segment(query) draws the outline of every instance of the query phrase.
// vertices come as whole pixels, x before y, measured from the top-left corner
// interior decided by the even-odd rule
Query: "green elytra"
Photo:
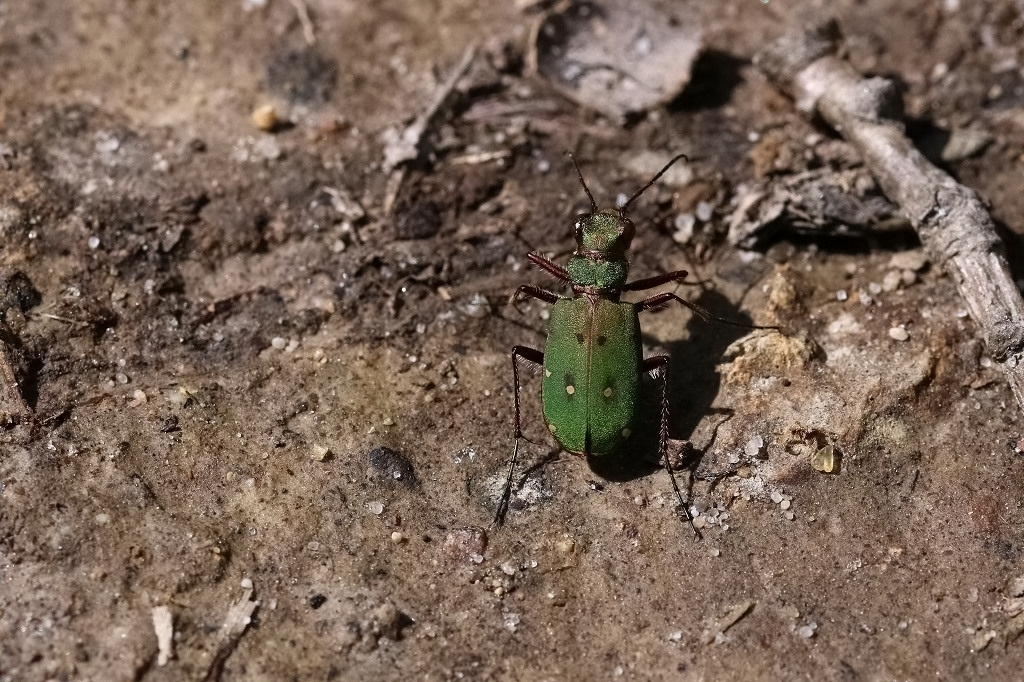
[[[512,347],[514,394],[514,447],[502,496],[493,523],[502,524],[511,498],[513,478],[522,433],[519,394],[518,360],[522,359],[543,367],[543,413],[550,432],[567,452],[585,457],[604,457],[616,452],[629,440],[640,417],[641,379],[644,373],[658,371],[661,381],[661,406],[658,453],[669,474],[678,505],[695,535],[699,538],[666,452],[668,433],[667,356],[642,357],[639,314],[677,301],[705,319],[753,329],[777,329],[740,323],[717,317],[671,292],[659,293],[634,303],[619,300],[624,292],[648,290],[668,283],[682,282],[689,273],[679,270],[629,282],[627,252],[636,230],[626,214],[628,207],[685,154],[673,157],[654,177],[617,208],[599,210],[575,159],[571,157],[581,184],[591,203],[591,212],[577,216],[574,225],[577,246],[565,269],[536,253],[528,253],[528,260],[572,289],[572,297],[563,297],[531,285],[520,286],[513,296],[526,295],[553,305],[550,313],[547,342],[543,351],[523,346]]]

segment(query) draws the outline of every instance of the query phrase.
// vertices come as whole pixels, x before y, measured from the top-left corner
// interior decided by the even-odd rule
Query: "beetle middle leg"
[[[682,509],[686,519],[696,538],[700,539],[700,534],[693,522],[687,502],[682,493],[677,481],[672,463],[667,451],[669,420],[668,382],[668,370],[670,360],[668,356],[654,356],[643,360],[642,368],[646,372],[658,372],[662,383],[661,410],[659,432],[659,458],[663,463],[669,475],[672,486],[677,498],[678,506]]]
[[[706,322],[714,321],[733,326],[750,329],[776,330],[781,331],[780,327],[772,325],[755,325],[743,323],[715,315],[700,306],[680,297],[671,291],[651,296],[637,303],[638,312],[642,312],[661,308],[673,302],[678,302],[691,310]]]
[[[509,296],[508,304],[513,306],[522,315],[522,311],[516,305],[520,295],[531,297],[545,302],[551,304],[556,303],[560,297],[553,293],[532,285],[521,285]]]
[[[519,359],[523,359],[541,367],[544,362],[544,352],[532,348],[518,345],[512,348],[511,354],[514,388],[514,445],[512,457],[509,462],[506,481],[495,514],[493,525],[498,526],[502,525],[510,503],[512,491],[514,471],[518,456],[520,442],[523,438],[521,423],[519,368],[518,363]]]

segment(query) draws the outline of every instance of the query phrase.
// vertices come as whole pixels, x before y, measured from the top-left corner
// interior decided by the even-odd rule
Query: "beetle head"
[[[630,204],[646,191],[674,164],[681,159],[687,159],[686,155],[680,154],[674,157],[647,183],[635,192],[619,208],[598,210],[597,204],[587,185],[574,156],[569,153],[582,186],[591,203],[591,212],[577,216],[574,226],[578,252],[598,253],[617,257],[622,256],[629,247],[635,233],[635,227],[626,214]]]
[[[635,234],[635,226],[628,218],[615,209],[606,209],[577,216],[574,226],[578,252],[596,252],[609,255],[620,256],[628,249]]]

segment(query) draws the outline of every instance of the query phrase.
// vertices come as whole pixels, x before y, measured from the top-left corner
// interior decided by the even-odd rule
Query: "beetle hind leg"
[[[514,346],[511,353],[513,377],[514,413],[514,443],[512,456],[509,461],[506,479],[501,496],[498,503],[492,525],[499,528],[504,522],[512,496],[514,470],[518,459],[520,441],[524,439],[521,427],[521,422],[519,369],[518,360],[523,359],[537,365],[543,365],[544,359],[544,352],[524,346]]]
[[[659,460],[665,467],[670,479],[673,490],[677,498],[677,505],[693,533],[696,539],[701,539],[701,534],[694,524],[687,500],[684,496],[675,475],[675,470],[667,450],[668,440],[669,409],[668,394],[668,378],[669,356],[654,356],[643,361],[643,371],[648,372],[658,371],[662,384],[661,407],[659,434]]]

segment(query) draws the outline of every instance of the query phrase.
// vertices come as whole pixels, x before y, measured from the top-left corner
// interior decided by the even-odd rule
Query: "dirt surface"
[[[839,18],[856,68],[903,82],[909,131],[922,149],[990,201],[1018,272],[1023,272],[1024,6],[1011,0],[671,3],[680,20],[701,25],[705,43],[688,86],[672,104],[618,124],[571,103],[526,68],[530,33],[544,6],[531,2],[288,0],[203,2],[9,0],[0,4],[0,295],[4,346],[35,418],[18,418],[9,384],[3,393],[8,424],[0,434],[0,680],[428,680],[1020,679],[1024,595],[1021,413],[983,349],[949,278],[921,257],[914,235],[898,228],[818,238],[814,227],[892,217],[852,150],[829,130],[804,120],[749,62],[758,48],[826,4]],[[587,205],[563,151],[575,150],[600,201],[633,191],[674,151],[693,160],[636,203],[635,276],[686,268],[707,284],[679,290],[722,316],[783,326],[784,334],[707,325],[678,308],[645,317],[645,352],[671,354],[672,435],[700,448],[690,497],[704,536],[696,542],[677,518],[666,472],[636,463],[605,473],[555,449],[539,417],[539,379],[527,372],[523,394],[527,442],[508,523],[489,529],[511,447],[511,344],[543,345],[544,305],[504,306],[517,284],[552,284],[522,259],[532,249],[562,260],[572,246],[572,216]],[[814,194],[819,210],[746,252],[726,243],[729,223],[745,193],[821,168],[860,177],[848,193]],[[478,53],[397,187],[382,165],[388,143],[429,105],[442,82],[474,42]],[[153,611],[171,613],[173,653],[162,661]],[[840,459],[833,474],[811,467],[831,452]],[[635,463],[651,460],[646,444],[624,454]],[[222,627],[232,609],[243,613],[233,629]]]

